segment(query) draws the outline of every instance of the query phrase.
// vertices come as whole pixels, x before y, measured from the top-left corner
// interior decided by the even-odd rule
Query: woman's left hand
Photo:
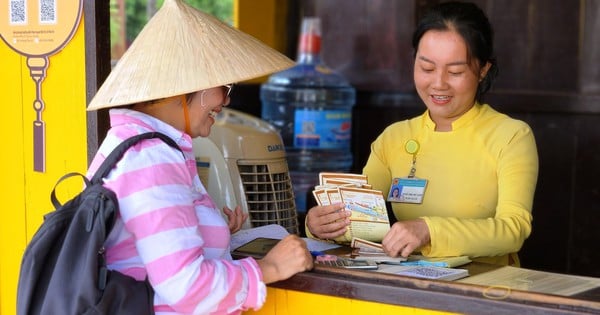
[[[399,221],[393,224],[391,228],[384,237],[382,241],[384,252],[391,257],[395,257],[399,256],[408,257],[412,252],[421,247],[430,243],[430,235],[428,226],[423,219],[415,219],[417,220]]]
[[[248,218],[248,214],[243,212],[242,211],[240,206],[239,205],[234,209],[236,210],[231,210],[230,208],[226,207],[223,208],[223,213],[227,216],[228,220],[228,226],[231,234],[233,234],[241,229],[243,224],[247,219]]]

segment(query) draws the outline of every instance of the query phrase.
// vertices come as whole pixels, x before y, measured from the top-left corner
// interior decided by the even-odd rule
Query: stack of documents
[[[351,242],[352,251],[351,256],[353,259],[357,259],[373,261],[377,263],[399,264],[400,263],[407,260],[407,258],[401,256],[397,257],[391,257],[384,253],[383,249],[381,244],[362,239],[360,238],[354,237]]]
[[[381,244],[364,240],[359,238],[353,238],[351,245],[353,249],[352,254],[352,258],[357,259],[373,261],[381,264],[379,270],[381,272],[420,278],[439,280],[447,280],[449,281],[467,277],[469,272],[465,269],[459,269],[451,268],[472,262],[467,256],[434,258],[417,255],[412,255],[407,258],[401,257],[392,257],[385,254]]]
[[[384,252],[381,244],[357,238],[353,238],[351,245],[353,249],[352,254],[352,258],[371,260],[381,263],[396,263],[405,266],[427,266],[451,268],[467,264],[471,262],[468,256],[440,257],[429,257],[418,255],[411,255],[407,258],[403,257],[393,257],[389,256]]]

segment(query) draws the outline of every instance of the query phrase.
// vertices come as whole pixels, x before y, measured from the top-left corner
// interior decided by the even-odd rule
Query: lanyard
[[[413,178],[415,177],[416,169],[416,156],[419,150],[420,146],[417,140],[411,139],[405,143],[405,151],[413,156],[412,164],[408,178]]]

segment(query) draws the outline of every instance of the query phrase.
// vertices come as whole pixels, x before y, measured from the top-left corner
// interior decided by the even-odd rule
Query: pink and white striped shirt
[[[232,260],[229,250],[230,233],[227,224],[198,177],[191,139],[188,135],[153,117],[137,111],[126,109],[110,109],[111,127],[88,171],[90,177],[110,152],[126,138],[149,131],[161,132],[172,138],[184,152],[185,161],[180,152],[158,139],[145,140],[130,148],[105,180],[105,186],[114,191],[119,199],[120,212],[116,223],[105,244],[109,268],[141,280],[148,278],[155,291],[154,308],[157,314],[237,314],[249,308],[259,309],[266,299],[266,288],[262,280],[262,274],[254,258]]]

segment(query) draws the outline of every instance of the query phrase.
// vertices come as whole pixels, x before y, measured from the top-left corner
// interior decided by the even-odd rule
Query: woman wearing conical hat
[[[114,191],[119,199],[120,213],[115,225],[105,244],[109,268],[140,280],[148,278],[154,290],[154,308],[157,314],[234,314],[250,308],[259,309],[266,299],[266,284],[288,278],[295,274],[312,268],[312,259],[303,240],[294,235],[284,238],[261,260],[250,258],[233,261],[229,252],[230,235],[238,230],[247,218],[239,208],[222,210],[229,217],[226,222],[198,178],[191,138],[209,135],[216,114],[229,104],[229,95],[233,83],[269,74],[293,66],[292,61],[253,38],[178,0],[166,0],[163,6],[148,23],[115,67],[88,106],[88,110],[110,108],[110,129],[87,173],[92,174],[114,147],[127,138],[144,132],[155,131],[166,134],[178,144],[186,156],[184,161],[180,152],[158,139],[144,140],[129,150],[105,180],[105,186]]]

